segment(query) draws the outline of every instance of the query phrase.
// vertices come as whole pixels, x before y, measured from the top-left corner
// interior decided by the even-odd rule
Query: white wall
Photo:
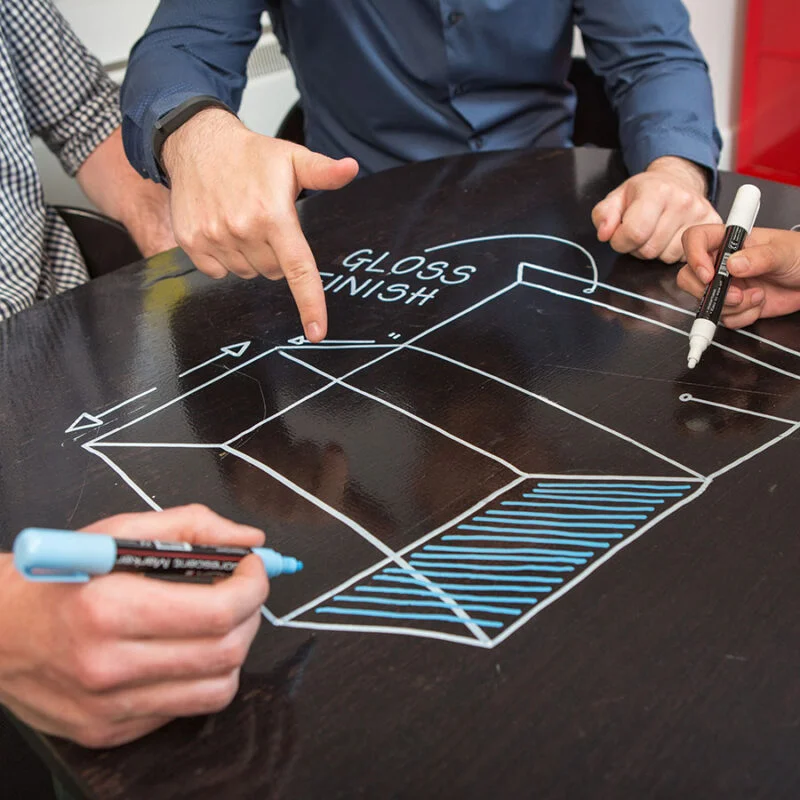
[[[724,170],[732,168],[738,124],[746,8],[747,0],[683,0],[691,16],[693,33],[708,62],[712,81],[718,124],[723,137],[724,146],[721,166]]]

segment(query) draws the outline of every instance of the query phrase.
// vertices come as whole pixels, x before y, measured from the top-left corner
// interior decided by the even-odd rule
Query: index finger
[[[322,280],[319,274],[314,257],[302,231],[295,209],[292,207],[290,211],[281,216],[270,232],[269,242],[275,253],[299,311],[306,338],[313,342],[321,341],[327,333],[327,313]]]
[[[709,224],[689,227],[684,233],[682,240],[686,261],[690,268],[706,283],[713,277],[714,264],[711,254],[717,251],[723,242],[725,234],[725,226],[721,224]]]
[[[108,636],[130,639],[186,639],[224,636],[258,611],[266,599],[268,592],[268,583],[263,564],[255,554],[244,558],[232,575],[212,585],[175,582],[128,574],[114,574],[95,578],[80,590],[85,594],[84,601],[93,606],[93,618],[100,631]]]
[[[222,545],[235,545],[246,547],[260,546],[265,540],[263,531],[253,527],[236,523],[223,517],[199,503],[158,511],[119,514],[94,523],[81,530],[85,532],[101,533],[121,538],[187,542],[193,544]]]

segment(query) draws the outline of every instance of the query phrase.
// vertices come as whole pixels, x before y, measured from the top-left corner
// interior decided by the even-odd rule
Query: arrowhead
[[[235,357],[239,357],[248,349],[252,342],[251,341],[247,341],[220,348],[222,353]]]
[[[296,345],[301,345],[305,343],[306,343],[306,339],[302,336],[300,336],[288,340],[289,344]]]
[[[64,432],[68,433],[91,428],[103,425],[103,421],[99,418],[85,412],[84,411]]]

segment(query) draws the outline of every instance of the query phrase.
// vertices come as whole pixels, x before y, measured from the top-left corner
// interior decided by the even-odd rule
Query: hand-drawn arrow
[[[334,345],[347,345],[374,344],[376,340],[329,340],[327,339],[315,344],[315,346]],[[312,344],[310,341],[301,336],[299,336],[288,340],[288,343],[297,346],[305,344]]]
[[[103,420],[84,411],[65,431],[65,433],[69,433],[100,426],[103,424]]]
[[[155,391],[157,387],[154,387],[148,390],[126,400],[96,415],[94,415],[84,412],[64,431],[68,433],[100,426],[104,423],[103,417],[117,410],[123,406],[133,402]]]
[[[222,347],[219,354],[196,366],[179,374],[179,377],[183,377],[193,372],[211,364],[226,356],[241,357],[253,342],[251,341],[246,341]]]
[[[134,401],[147,394],[157,390],[154,388],[128,399],[101,413],[94,415],[84,412],[66,429],[65,434],[100,426],[103,424],[103,417],[125,405]],[[183,377],[226,356],[241,357],[251,345],[253,341],[245,341],[221,347],[219,354],[212,358],[180,374],[179,377]]]

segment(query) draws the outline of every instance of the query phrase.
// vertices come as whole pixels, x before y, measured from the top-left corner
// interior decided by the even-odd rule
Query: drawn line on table
[[[502,505],[522,504],[529,507],[540,508],[555,508],[598,511],[651,511],[655,510],[655,505],[617,506],[608,506],[579,503],[565,503],[545,502],[523,501],[505,501]],[[486,513],[513,515],[525,515],[538,516],[541,512],[516,511],[504,509],[502,511],[498,510],[493,510]]]
[[[499,535],[449,535],[442,537],[442,541],[479,541],[516,542],[536,544],[544,544],[569,545],[600,548],[608,548],[609,544],[583,539],[564,539],[541,537],[522,536],[518,534],[509,536]],[[502,528],[493,529],[500,531],[507,530]]]
[[[366,609],[349,609],[325,606],[316,609],[316,613],[325,613],[343,615],[362,616],[378,618],[400,619],[426,621],[438,621],[463,624],[462,620],[456,616],[406,612],[378,611],[373,611]],[[503,628],[503,623],[498,621],[484,620],[470,617],[474,624],[480,627]]]
[[[489,516],[480,520],[487,521],[497,517],[504,517],[506,521],[512,521],[510,517],[525,517],[531,519],[517,519],[514,524],[524,524],[529,522],[535,525],[540,518],[544,524],[569,524],[558,522],[560,520],[647,520],[647,514],[578,514],[532,511],[521,511],[490,509],[485,512]],[[567,508],[585,509],[585,506],[568,505]],[[655,510],[655,506],[646,506],[647,509]],[[556,504],[550,504],[554,507],[565,508]],[[634,510],[642,510],[641,506]],[[580,523],[574,523],[573,527]]]
[[[491,640],[484,634],[484,638],[478,639],[474,637],[460,636],[441,631],[432,630],[424,628],[409,628],[401,626],[348,624],[343,622],[329,623],[307,620],[292,620],[283,622],[279,619],[266,617],[277,626],[303,629],[322,630],[330,630],[342,632],[383,633],[412,636],[468,645],[485,649],[491,649]]]
[[[570,474],[565,480],[563,474],[545,473],[531,473],[527,476],[532,479],[537,479],[538,485],[555,486],[574,486],[576,482],[585,482],[587,486],[596,484],[610,488],[618,488],[623,481],[638,482],[646,483],[661,487],[666,490],[676,488],[667,484],[682,482],[692,485],[704,482],[706,478],[695,478],[687,476],[657,476],[623,475],[613,476],[605,474],[599,476],[595,474]]]
[[[543,609],[551,604],[585,580],[605,563],[620,552],[624,548],[636,541],[655,525],[687,504],[695,500],[704,493],[711,484],[711,479],[702,482],[695,490],[654,517],[637,531],[621,541],[613,548],[596,559],[566,584],[544,599],[527,613],[505,628],[505,630],[492,640],[492,647],[497,646]]]
[[[644,499],[639,500],[631,497],[616,497],[603,495],[596,493],[566,494],[552,493],[548,490],[540,493],[524,495],[533,499],[528,500],[504,501],[502,505],[533,507],[540,505],[539,500],[558,500],[562,499],[573,503],[583,501],[589,503],[601,501],[611,503],[632,503],[641,505],[624,508],[649,508],[651,504],[662,504],[666,501],[660,498]],[[609,505],[610,510],[615,508]]]
[[[105,433],[88,443],[90,445],[94,444],[107,438],[169,407],[221,380],[276,351],[277,347],[273,347],[222,373],[213,377],[193,388],[149,411],[137,418],[129,421],[114,429]]]
[[[338,595],[334,597],[334,602],[359,603],[370,603],[378,605],[384,605],[414,607],[447,608],[446,604],[432,600],[418,600],[378,598],[366,598],[362,596]],[[504,606],[477,604],[468,604],[462,603],[460,607],[466,611],[479,611],[488,613],[507,614],[517,616],[521,613],[521,609]]]
[[[483,581],[513,582],[543,584],[562,584],[564,579],[557,577],[545,576],[509,576],[468,572],[462,570],[461,574],[456,574],[451,571],[446,571],[415,568],[406,569],[397,567],[387,567],[382,574],[419,575],[425,577],[442,577],[448,579],[465,579]]]
[[[244,438],[261,427],[276,419],[333,387],[336,383],[332,380],[331,382],[318,388],[310,393],[293,402],[284,408],[263,419],[237,434],[223,444],[228,446]]]
[[[444,589],[465,592],[473,591],[478,589],[482,592],[528,592],[549,593],[553,591],[552,586],[541,585],[519,586],[512,586],[504,584],[500,585],[485,585],[440,583],[436,584]],[[424,585],[422,581],[414,577],[409,577],[379,574],[375,576],[374,580],[396,583],[417,585],[415,586]]]
[[[742,414],[758,417],[791,425],[796,425],[799,421],[780,417],[737,407],[730,405],[698,398],[689,393],[684,393],[679,396],[680,402],[691,402],[736,412]]]
[[[479,509],[507,491],[509,491],[526,479],[521,477],[515,479],[478,501],[469,508],[449,520],[403,548],[397,551],[397,555],[402,557],[409,552],[423,546],[428,541],[459,522],[475,513]],[[379,572],[382,568],[392,562],[392,559],[387,558],[377,564],[371,566],[335,587],[285,615],[282,619],[288,621],[296,617],[320,603],[324,602],[334,595],[348,588],[370,574]]]
[[[287,353],[280,353],[285,358],[301,365],[319,375],[335,382],[347,390],[352,391],[401,414],[435,431],[441,435],[498,463],[521,477],[525,475],[523,471],[504,459],[459,437],[411,412],[387,400],[348,383],[343,379],[338,379],[323,370],[302,361]]]
[[[589,266],[593,274],[593,280],[571,276],[591,284],[589,288],[583,291],[588,294],[594,292],[598,285],[599,275],[596,262],[592,254],[585,248],[574,241],[551,235],[528,233],[520,233],[516,234],[507,234],[493,235],[453,241],[424,249],[426,253],[463,245],[491,241],[514,239],[534,239],[554,241],[577,249],[589,259]],[[521,280],[521,272],[518,265],[518,280]]]
[[[459,594],[453,593],[451,596],[458,600],[462,600],[493,603],[497,602],[510,603],[522,603],[532,605],[539,602],[539,598],[526,598],[521,596],[505,597],[499,597],[495,595],[465,594]],[[355,591],[366,593],[419,596],[430,596],[430,593],[426,590],[407,588],[361,586],[355,588]]]
[[[495,510],[495,516],[475,517],[473,521],[478,522],[494,522],[511,524],[515,525],[552,526],[570,528],[597,528],[619,530],[632,530],[636,528],[636,524],[626,523],[582,522],[563,521],[570,519],[569,515],[547,515],[537,514],[528,519],[516,519],[497,516],[505,512]],[[571,519],[646,519],[646,515],[576,515]]]
[[[486,565],[473,563],[468,560],[464,562],[437,560],[415,556],[408,560],[412,565],[421,571],[425,569],[433,567],[437,569],[460,570],[510,572],[522,572],[535,570],[545,572],[557,572],[561,573],[574,571],[574,566],[558,566],[551,564],[547,564],[531,562],[515,565],[499,565],[494,563]],[[452,559],[452,555],[446,558]]]
[[[582,294],[591,294],[596,288],[601,288],[613,293],[619,294],[651,304],[665,308],[685,316],[694,317],[696,312],[668,302],[630,291],[601,282],[591,281],[580,276],[529,262],[519,262],[517,275],[519,283],[525,283],[522,273],[526,267],[578,282],[593,284],[593,291],[582,290]],[[745,329],[737,329],[735,333],[800,358],[800,352],[769,339],[765,338]],[[649,318],[643,317],[646,321],[656,322]]]
[[[522,281],[521,285],[541,290],[554,295],[580,301],[615,312],[624,316],[628,316],[671,331],[688,338],[690,332],[664,322],[603,302],[555,289],[547,286],[526,281]],[[778,367],[756,358],[734,348],[722,344],[714,340],[711,344],[715,347],[769,370],[792,378],[800,381],[800,375]],[[774,344],[768,340],[762,340],[766,345]],[[789,351],[796,355],[800,355],[794,351]]]
[[[539,481],[536,487],[549,489],[562,488],[566,489],[587,488],[595,490],[605,489],[612,491],[618,489],[633,489],[646,491],[657,491],[662,492],[680,490],[688,490],[692,488],[691,484],[666,485],[658,483],[635,483],[592,481],[577,482],[569,480],[563,481]]]
[[[158,387],[154,387],[123,401],[112,407],[96,415],[98,418],[102,418],[111,413],[131,403],[156,391]]]
[[[113,448],[173,448],[206,449],[218,449],[222,447],[222,443],[207,444],[203,443],[169,442],[108,442],[107,441],[90,443],[92,447]]]
[[[407,562],[380,539],[362,526],[335,508],[292,481],[281,473],[245,453],[225,444],[222,449],[261,470],[328,514],[344,524],[401,567],[414,570]],[[462,622],[477,638],[486,638],[480,627],[473,624],[469,615],[460,611],[458,604],[451,600],[449,604],[453,607],[455,613],[462,617]],[[425,583],[429,584],[435,594],[440,594],[443,600],[448,601],[448,595],[439,589],[438,585],[426,578],[422,578]]]
[[[81,446],[87,451],[102,459],[109,467],[119,475],[126,484],[154,510],[159,511],[164,510],[153,499],[130,478],[124,470],[105,454],[93,448],[89,442]]]
[[[786,438],[794,434],[800,427],[799,422],[788,429],[759,447],[730,463],[724,467],[709,475],[709,480],[713,480],[733,469],[757,455],[765,451]]]
[[[554,564],[587,564],[587,558],[578,558],[558,556],[525,555],[504,555],[508,551],[502,548],[496,548],[486,555],[483,548],[458,547],[450,546],[442,546],[437,549],[443,552],[429,552],[427,547],[411,558],[416,559],[437,560],[458,558],[467,561],[500,561],[523,562],[534,567],[541,567]]]
[[[512,383],[494,374],[441,354],[408,343],[408,348],[447,362],[506,386],[514,390],[531,397],[610,434],[639,448],[661,460],[671,464],[682,471],[699,478],[703,477],[700,473],[638,441],[627,435],[585,416],[543,396]]]

